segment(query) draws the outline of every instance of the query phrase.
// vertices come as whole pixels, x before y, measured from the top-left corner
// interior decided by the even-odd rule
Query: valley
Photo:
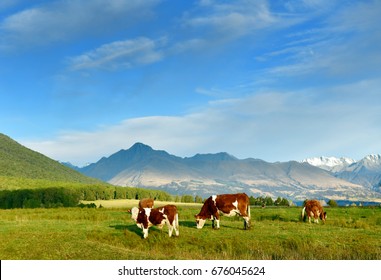
[[[156,227],[150,228],[148,238],[143,241],[141,229],[137,227],[127,210],[130,206],[137,205],[137,200],[125,201],[123,206],[116,200],[100,208],[15,209],[7,210],[0,210],[0,259],[5,260],[179,260],[354,260],[381,260],[380,234],[381,230],[381,207],[351,207],[327,208],[328,218],[325,224],[310,224],[299,221],[301,207],[251,207],[252,226],[251,230],[243,230],[242,218],[221,217],[221,227],[218,231],[211,228],[211,222],[207,221],[202,230],[197,229],[194,216],[199,212],[201,204],[177,204],[179,211],[180,236],[169,238],[166,226],[161,230]],[[241,242],[240,247],[236,246],[238,238]]]
[[[197,154],[193,157],[183,158],[170,154],[165,151],[155,150],[149,146],[138,142],[128,149],[119,151],[94,163],[81,168],[68,164],[63,164],[25,147],[5,135],[0,134],[0,190],[32,189],[45,188],[66,188],[80,190],[80,197],[97,197],[105,199],[135,198],[145,193],[149,196],[163,197],[184,196],[188,195],[200,197],[204,199],[214,194],[245,192],[250,196],[259,197],[285,198],[296,202],[311,198],[323,200],[336,200],[364,202],[381,202],[381,196],[377,179],[381,172],[381,164],[376,156],[366,158],[362,161],[356,162],[347,162],[346,169],[331,171],[321,167],[318,160],[299,162],[295,161],[270,163],[262,160],[253,158],[239,159],[225,152],[213,154]],[[344,178],[343,172],[351,172],[351,178]],[[86,189],[94,194],[87,196],[83,190]],[[362,182],[367,179],[366,184]]]

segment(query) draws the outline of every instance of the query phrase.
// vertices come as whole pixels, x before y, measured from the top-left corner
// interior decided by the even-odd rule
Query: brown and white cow
[[[199,214],[195,215],[196,218],[197,228],[200,229],[204,226],[206,219],[212,220],[212,226],[214,229],[214,221],[216,221],[216,228],[219,229],[220,225],[220,213],[225,216],[234,216],[238,215],[243,217],[244,221],[244,228],[247,229],[250,227],[250,208],[249,197],[244,193],[239,193],[237,194],[228,194],[214,195],[208,198],[204,203],[201,209]]]
[[[179,226],[177,206],[173,205],[167,205],[162,207],[156,208],[138,208],[138,213],[136,221],[138,227],[143,230],[143,238],[148,238],[148,231],[149,227],[153,226],[157,226],[161,228],[166,224],[168,228],[169,237],[171,237],[174,229],[176,236],[179,236]]]
[[[140,200],[138,205],[140,206],[138,208],[134,207],[131,209],[127,211],[130,213],[131,213],[131,218],[136,221],[138,216],[139,208],[153,208],[154,204],[154,199],[150,198],[144,198]]]
[[[302,210],[301,217],[304,222],[307,216],[310,224],[312,216],[314,218],[314,222],[317,223],[319,222],[319,217],[324,222],[325,222],[327,215],[327,214],[324,210],[321,204],[318,200],[307,200]]]

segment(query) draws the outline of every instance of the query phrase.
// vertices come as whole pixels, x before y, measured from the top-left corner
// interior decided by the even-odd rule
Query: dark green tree
[[[336,201],[334,200],[330,200],[326,203],[331,207],[338,207],[338,205]]]
[[[265,198],[265,202],[264,200],[266,206],[273,206],[274,204],[274,202],[272,198],[268,196],[266,196]]]
[[[203,201],[202,197],[197,195],[195,197],[195,202],[198,203],[202,203]]]

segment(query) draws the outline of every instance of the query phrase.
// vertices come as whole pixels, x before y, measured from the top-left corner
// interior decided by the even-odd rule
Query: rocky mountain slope
[[[183,158],[172,155],[164,151],[159,151],[141,143],[136,143],[130,149],[121,150],[109,157],[105,157],[96,162],[78,170],[86,175],[95,177],[116,185],[125,186],[134,186],[146,188],[158,188],[173,194],[185,194],[200,195],[204,197],[217,193],[239,192],[243,191],[255,196],[265,195],[286,197],[295,200],[303,200],[311,197],[320,198],[349,199],[353,198],[362,199],[370,199],[380,195],[359,184],[352,183],[340,178],[336,177],[330,172],[307,163],[302,163],[294,161],[271,163],[258,159],[238,159],[226,153],[208,154],[200,154],[187,158]]]
[[[340,178],[353,183],[361,185],[371,190],[380,191],[381,179],[381,155],[376,155],[372,154],[374,155],[369,155],[358,161],[352,160],[354,159],[329,157],[312,158],[301,161],[306,162],[314,166],[327,170],[331,171],[335,177]]]

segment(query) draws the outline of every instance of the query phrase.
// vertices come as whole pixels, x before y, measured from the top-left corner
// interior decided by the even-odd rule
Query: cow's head
[[[327,217],[327,213],[326,212],[322,212],[320,215],[320,219],[325,222]]]
[[[136,223],[138,215],[139,211],[139,209],[140,208],[134,207],[130,210],[127,211],[130,213],[131,213],[131,219],[133,219]]]
[[[139,209],[138,210],[137,218],[136,220],[137,226],[143,230],[143,237],[146,238],[148,237],[148,229],[150,225],[149,220],[149,218],[151,210],[150,208],[141,208]]]
[[[197,229],[202,229],[205,223],[206,219],[206,218],[199,215],[195,215],[196,221],[196,222]]]

